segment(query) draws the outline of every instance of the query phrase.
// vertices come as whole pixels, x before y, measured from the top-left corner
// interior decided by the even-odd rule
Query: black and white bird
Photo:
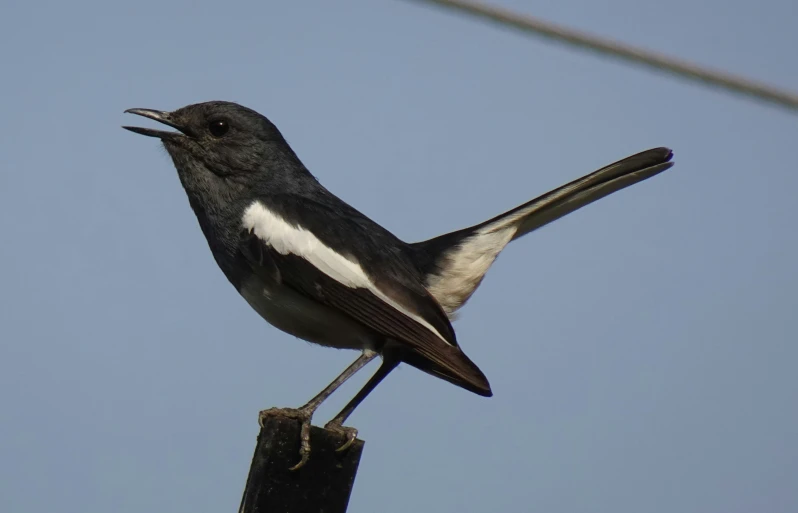
[[[450,319],[475,291],[499,253],[510,242],[604,196],[651,177],[671,167],[672,151],[666,148],[650,149],[605,167],[480,224],[418,243],[404,242],[327,190],[305,167],[273,123],[259,113],[235,103],[216,101],[186,106],[172,112],[144,109],[126,110],[175,128],[171,131],[125,126],[130,131],[161,139],[172,160],[215,259],[229,281],[258,314],[278,329],[305,340],[330,347],[360,350],[362,354],[324,390],[299,409],[270,409],[260,413],[289,415],[302,420],[301,458],[295,469],[303,466],[310,454],[309,436],[311,417],[320,404],[358,370],[380,354],[383,363],[363,388],[325,427],[344,434],[343,450],[353,442],[358,431],[342,425],[355,408],[401,361],[481,396],[493,395],[487,378],[459,347]]]

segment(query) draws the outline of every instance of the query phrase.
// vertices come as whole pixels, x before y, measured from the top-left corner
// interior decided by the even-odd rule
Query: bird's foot
[[[311,450],[310,443],[310,435],[311,421],[314,411],[308,408],[270,408],[259,413],[259,425],[263,428],[265,417],[276,416],[287,417],[301,421],[300,440],[300,461],[294,466],[289,469],[292,471],[298,470],[306,464],[309,458]]]
[[[349,448],[355,441],[358,433],[357,429],[350,427],[343,426],[341,421],[333,419],[324,426],[326,430],[332,431],[341,435],[347,439],[343,445],[336,449],[336,452],[342,452]]]

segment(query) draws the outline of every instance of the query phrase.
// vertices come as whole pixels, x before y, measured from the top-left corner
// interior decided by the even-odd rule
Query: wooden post
[[[299,461],[300,422],[286,417],[268,416],[259,434],[239,513],[345,513],[365,442],[358,439],[345,452],[339,453],[334,452],[344,441],[340,435],[314,426],[311,430],[311,453],[309,461],[301,468],[295,471],[288,470]]]

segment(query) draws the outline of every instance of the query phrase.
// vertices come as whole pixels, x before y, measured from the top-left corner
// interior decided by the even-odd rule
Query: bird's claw
[[[302,408],[297,409],[291,408],[270,408],[259,413],[259,425],[263,429],[265,417],[274,416],[281,416],[299,420],[301,421],[300,441],[300,461],[288,470],[295,471],[303,467],[307,462],[311,453],[310,440],[310,435],[311,421],[313,412]]]
[[[331,431],[335,432],[347,438],[346,439],[345,443],[335,450],[337,452],[342,452],[348,449],[353,444],[357,437],[358,430],[355,428],[343,426],[340,422],[334,420],[329,422],[325,425],[325,429]]]

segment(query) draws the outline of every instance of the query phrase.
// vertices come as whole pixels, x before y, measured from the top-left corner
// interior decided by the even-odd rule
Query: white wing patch
[[[244,228],[252,232],[261,240],[282,255],[293,254],[305,259],[321,271],[345,286],[352,288],[370,288],[370,281],[359,264],[337,253],[319,240],[310,232],[300,227],[291,226],[281,217],[273,213],[260,203],[256,201],[245,211],[242,222]]]
[[[514,218],[508,222],[504,220],[484,227],[444,254],[438,264],[443,268],[436,274],[431,274],[427,280],[427,289],[439,303],[450,318],[469,299],[500,252],[512,239],[517,229]]]
[[[244,229],[251,231],[261,240],[282,255],[292,254],[301,257],[325,274],[339,283],[351,288],[362,288],[367,289],[387,304],[423,326],[439,337],[446,343],[451,345],[443,335],[424,319],[386,295],[374,284],[358,262],[338,253],[322,242],[311,232],[301,227],[292,226],[277,214],[271,211],[259,201],[255,201],[246,210],[242,219]]]

